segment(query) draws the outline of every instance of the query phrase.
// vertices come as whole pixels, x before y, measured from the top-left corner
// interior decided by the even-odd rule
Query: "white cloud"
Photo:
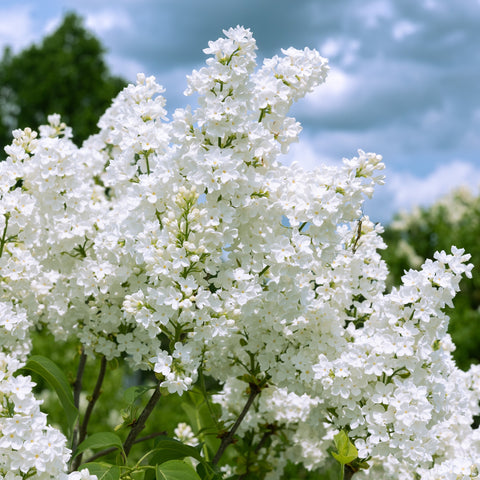
[[[60,16],[54,16],[56,17],[48,18],[44,28],[44,35],[49,35],[53,33],[62,24],[63,18]]]
[[[462,139],[462,143],[465,147],[470,149],[475,152],[480,152],[480,140],[479,136],[480,128],[480,108],[478,108],[473,111],[471,118],[468,122],[468,127],[464,130],[464,134]],[[477,155],[478,158],[480,155]]]
[[[9,45],[15,53],[19,51],[37,39],[36,29],[33,26],[32,6],[28,5],[23,5],[4,8],[0,7],[0,48]]]
[[[321,54],[326,57],[329,58],[336,56],[340,53],[341,49],[341,42],[337,39],[333,38],[329,38],[321,45],[320,50]]]
[[[137,73],[144,73],[147,75],[149,75],[144,65],[139,62],[135,60],[124,57],[118,55],[110,54],[106,54],[106,60],[113,75],[117,75],[124,78],[130,83],[135,83],[136,79]]]
[[[360,6],[357,13],[363,20],[366,26],[372,28],[376,28],[382,21],[388,20],[392,18],[394,14],[392,6],[390,2],[383,0],[375,0],[368,3],[360,2]]]
[[[437,0],[425,0],[422,6],[426,9],[429,10],[436,10],[440,8],[440,6]]]
[[[320,152],[314,140],[300,134],[300,142],[290,146],[290,149],[287,155],[281,157],[280,160],[283,164],[289,164],[296,162],[305,170],[312,170],[321,166],[322,165],[339,165],[339,160],[325,155]]]
[[[114,30],[130,30],[132,27],[132,21],[129,15],[126,11],[115,9],[106,9],[90,13],[86,17],[86,26],[98,34],[102,34]]]
[[[418,31],[418,26],[411,22],[406,20],[402,20],[394,24],[392,31],[393,38],[398,41],[400,41]]]
[[[335,59],[335,63],[347,66],[353,64],[358,58],[358,51],[360,47],[360,42],[356,39],[337,38],[329,37],[321,45],[319,49],[322,55],[330,59]]]
[[[327,77],[326,82],[317,88],[311,93],[307,94],[305,98],[302,102],[302,110],[311,111],[329,111],[338,109],[340,105],[345,105],[348,101],[349,96],[353,91],[356,83],[355,78],[336,66],[331,67]]]
[[[443,164],[438,167],[431,173],[427,177],[421,178],[409,173],[391,173],[387,176],[386,185],[389,195],[392,199],[392,206],[395,211],[402,209],[410,209],[415,205],[427,206],[456,187],[465,186],[470,188],[476,191],[480,185],[480,166],[476,166],[471,163],[460,160],[456,160],[448,164]]]

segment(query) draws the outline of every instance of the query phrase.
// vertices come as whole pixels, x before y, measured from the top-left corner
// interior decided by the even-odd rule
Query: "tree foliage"
[[[99,40],[84,27],[82,19],[74,13],[68,13],[58,29],[43,39],[40,44],[31,46],[14,56],[9,47],[5,49],[0,65],[0,144],[5,145],[11,143],[11,131],[15,128],[36,127],[44,123],[48,114],[57,113],[75,130],[75,142],[80,143],[95,131],[98,119],[110,104],[112,98],[127,84],[123,79],[111,75],[103,57],[105,51]]]
[[[389,265],[391,285],[399,285],[401,277],[406,270],[419,267],[426,259],[431,257],[435,251],[448,250],[452,244],[472,254],[471,261],[474,265],[480,264],[480,196],[476,196],[466,188],[460,188],[450,193],[428,208],[417,208],[411,212],[398,214],[383,235],[388,247],[383,256]],[[474,268],[471,279],[463,278],[461,284],[461,292],[455,299],[455,309],[450,309],[450,332],[457,348],[454,355],[459,366],[466,370],[471,363],[480,363],[480,272]]]

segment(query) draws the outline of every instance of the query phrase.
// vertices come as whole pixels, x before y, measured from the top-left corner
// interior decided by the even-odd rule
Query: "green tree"
[[[68,13],[57,30],[43,39],[39,45],[33,45],[14,56],[7,46],[0,62],[0,143],[3,147],[11,142],[11,130],[15,128],[35,127],[46,122],[47,114],[59,113],[67,124],[73,128],[76,143],[79,144],[95,131],[98,120],[101,115],[110,104],[111,100],[127,84],[123,79],[111,75],[103,57],[105,51],[98,39],[84,28],[82,19],[74,13]]]
[[[471,264],[480,265],[480,196],[475,196],[467,189],[461,188],[442,198],[429,208],[416,208],[412,212],[398,214],[390,225],[385,229],[384,238],[388,246],[383,255],[390,269],[389,281],[391,286],[399,285],[401,277],[406,270],[419,267],[428,258],[432,258],[435,251],[450,251],[450,246],[454,245],[472,255]],[[455,309],[450,309],[450,332],[456,347],[454,356],[460,368],[465,369],[472,363],[480,363],[480,272],[474,267],[471,279],[464,278],[460,284],[461,290],[455,298]]]

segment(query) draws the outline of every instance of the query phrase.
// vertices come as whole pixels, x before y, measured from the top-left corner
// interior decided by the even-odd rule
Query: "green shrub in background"
[[[120,90],[126,86],[125,80],[111,75],[103,57],[105,50],[98,39],[84,28],[82,18],[73,13],[68,13],[61,24],[52,34],[47,36],[37,45],[32,45],[15,56],[7,46],[0,61],[0,145],[7,145],[11,143],[11,133],[12,129],[29,127],[36,128],[45,122],[48,114],[58,113],[67,124],[72,127],[75,134],[75,141],[79,144],[98,129],[96,125],[100,117]]]
[[[430,207],[422,208],[417,207],[412,211],[397,214],[392,223],[386,228],[383,236],[388,247],[383,253],[390,270],[389,282],[391,286],[399,286],[402,273],[411,268],[418,268],[427,258],[431,258],[435,251],[448,250],[452,244],[472,255],[471,262],[475,265],[480,265],[480,196],[465,188],[460,188],[443,197]],[[450,332],[456,347],[454,355],[458,365],[465,370],[473,363],[480,363],[480,272],[474,268],[471,279],[463,278],[461,282],[461,290],[454,301],[455,307],[447,311],[451,319]]]

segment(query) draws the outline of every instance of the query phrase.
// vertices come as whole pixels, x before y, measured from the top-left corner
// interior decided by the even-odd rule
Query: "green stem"
[[[10,217],[10,213],[8,212],[4,214],[5,219],[5,223],[4,230],[2,235],[2,239],[0,241],[0,259],[3,253],[4,246],[6,242],[6,235],[8,226],[8,222]]]
[[[150,173],[149,158],[148,154],[146,155],[145,156],[146,166],[147,170],[147,174],[150,175],[151,171]]]

